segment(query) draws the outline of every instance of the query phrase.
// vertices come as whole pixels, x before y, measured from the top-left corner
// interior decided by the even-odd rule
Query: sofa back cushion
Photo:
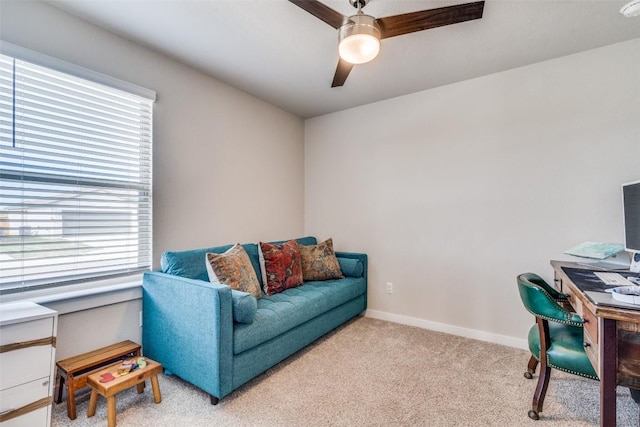
[[[161,269],[165,273],[198,280],[209,281],[206,263],[206,253],[224,253],[234,245],[230,244],[222,246],[181,251],[168,251],[163,253],[161,259]],[[242,244],[248,255],[257,276],[259,282],[262,283],[262,275],[260,269],[258,250],[257,244]],[[295,239],[300,245],[313,245],[317,244],[317,238],[310,236]],[[271,242],[277,244],[284,243],[285,241]]]
[[[230,249],[233,245],[227,245],[215,247],[178,251],[168,251],[163,253],[161,259],[161,270],[165,273],[198,280],[209,281],[206,263],[206,253],[223,253]],[[254,246],[257,255],[257,246],[254,244],[244,244],[243,246],[251,260],[251,246]]]

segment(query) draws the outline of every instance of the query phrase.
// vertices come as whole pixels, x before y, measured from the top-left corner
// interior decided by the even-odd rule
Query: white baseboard
[[[364,315],[372,318],[421,328],[479,340],[503,345],[520,349],[528,350],[528,344],[526,339],[520,339],[497,334],[490,333],[483,331],[465,328],[442,323],[406,316],[375,310],[367,309]]]

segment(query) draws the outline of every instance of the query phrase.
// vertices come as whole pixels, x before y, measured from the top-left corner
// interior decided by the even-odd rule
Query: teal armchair
[[[532,356],[529,362],[525,377],[531,379],[539,362],[541,366],[537,386],[533,397],[532,408],[528,413],[529,417],[535,420],[539,420],[539,414],[542,410],[552,368],[593,379],[598,379],[597,375],[586,354],[583,345],[583,319],[578,315],[568,310],[565,305],[566,297],[558,292],[550,286],[538,275],[531,273],[526,273],[518,276],[517,281],[520,296],[526,309],[535,316],[536,324],[531,327],[528,336],[528,345]]]

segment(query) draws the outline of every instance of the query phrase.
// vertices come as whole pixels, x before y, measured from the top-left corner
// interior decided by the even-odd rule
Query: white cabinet
[[[50,426],[52,403],[57,322],[57,312],[30,302],[0,304],[0,427],[23,427]]]

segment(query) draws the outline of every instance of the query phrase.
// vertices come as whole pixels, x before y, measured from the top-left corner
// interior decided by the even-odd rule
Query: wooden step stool
[[[87,386],[87,379],[90,374],[106,366],[130,357],[137,357],[141,356],[141,345],[128,340],[66,359],[57,362],[56,381],[55,402],[59,404],[62,400],[63,384],[67,389],[67,413],[69,418],[73,420],[77,417],[76,411],[75,392]]]
[[[146,366],[135,370],[121,376],[115,377],[120,364],[115,365],[93,373],[88,376],[87,383],[92,389],[87,414],[88,418],[93,417],[96,412],[98,394],[104,396],[107,400],[107,407],[108,427],[116,427],[116,394],[131,387],[136,386],[139,394],[144,392],[144,384],[147,379],[151,380],[154,402],[157,404],[161,402],[161,395],[157,375],[162,373],[162,365],[152,360],[145,357]],[[109,373],[114,375],[115,379],[105,382],[100,382],[104,373]]]

